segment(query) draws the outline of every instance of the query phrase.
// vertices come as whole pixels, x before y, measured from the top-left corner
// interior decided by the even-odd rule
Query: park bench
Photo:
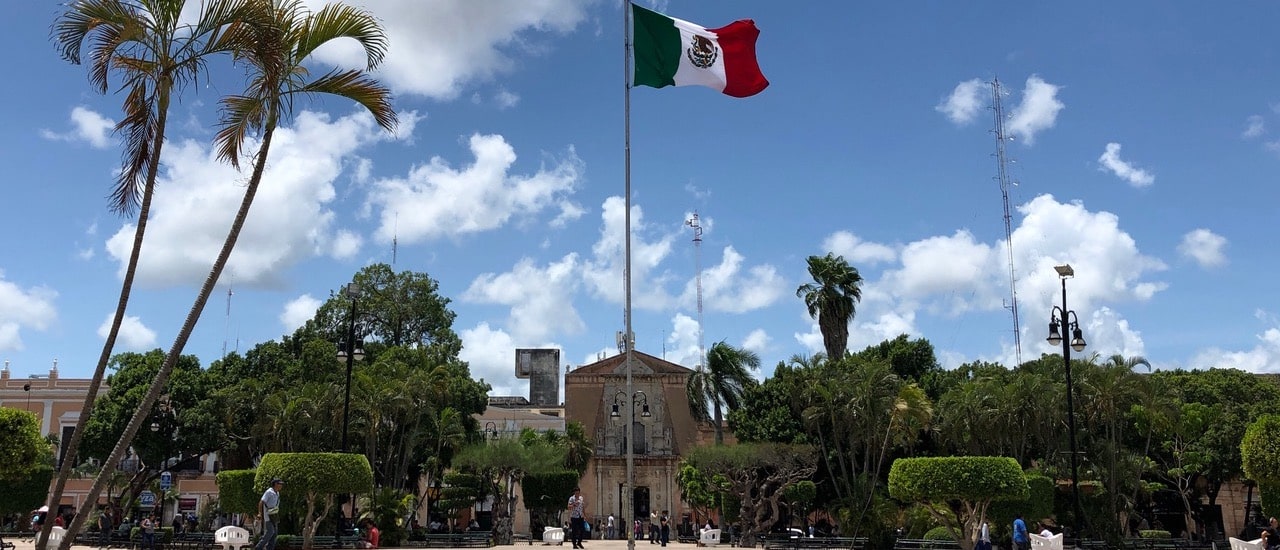
[[[833,550],[843,549],[860,550],[866,547],[867,538],[863,537],[767,537],[765,543],[766,549],[790,550],[808,550],[812,549]]]
[[[894,550],[959,550],[959,543],[953,540],[931,539],[903,539],[896,539],[894,545]]]
[[[493,545],[490,531],[468,531],[466,532],[425,534],[423,542],[423,547],[438,548],[489,547]]]

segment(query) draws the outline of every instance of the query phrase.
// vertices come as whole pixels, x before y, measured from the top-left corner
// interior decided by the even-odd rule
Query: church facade
[[[713,438],[709,425],[695,420],[690,412],[686,386],[693,370],[645,353],[632,351],[632,392],[628,395],[626,383],[626,354],[622,353],[569,371],[565,376],[565,402],[566,420],[581,423],[594,444],[594,454],[580,484],[591,518],[603,518],[614,514],[619,526],[628,526],[637,518],[647,524],[651,512],[669,511],[673,530],[687,512],[675,480],[682,455],[695,446],[711,443]],[[627,510],[625,432],[629,407],[634,413],[633,438],[634,460],[634,506]]]

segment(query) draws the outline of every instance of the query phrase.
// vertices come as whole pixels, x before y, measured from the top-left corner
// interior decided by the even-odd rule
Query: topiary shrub
[[[1015,459],[1005,457],[925,457],[896,459],[889,472],[889,494],[901,502],[916,502],[926,507],[939,523],[961,534],[959,544],[963,550],[972,550],[976,542],[980,520],[986,516],[987,509],[992,501],[1011,499],[1028,499],[1029,487],[1021,468]]]
[[[1240,444],[1242,469],[1247,477],[1261,484],[1280,485],[1280,437],[1275,437],[1280,431],[1280,415],[1263,415],[1248,426]]]
[[[368,494],[373,488],[372,470],[365,455],[346,453],[269,453],[262,458],[255,477],[254,492],[259,494],[266,490],[272,480],[278,478],[284,482],[283,494],[293,493],[302,497],[304,505],[303,548],[312,548],[312,541],[321,520],[332,510],[336,494]]]
[[[1139,533],[1139,537],[1145,539],[1162,539],[1171,538],[1172,536],[1170,532],[1165,530],[1141,530]]]
[[[933,540],[945,540],[954,541],[955,538],[950,528],[942,526],[938,526],[928,530],[923,537],[924,539]]]
[[[1023,517],[1036,519],[1054,516],[1055,494],[1055,483],[1053,479],[1035,472],[1027,472],[1025,476],[1029,491],[1026,499],[994,501],[988,509],[987,517],[992,539],[1008,539],[1011,535],[1011,526],[1016,514],[1021,513]]]
[[[221,510],[227,513],[234,513],[256,515],[261,493],[255,490],[255,479],[257,472],[253,470],[223,470],[216,475],[216,481],[218,488],[218,499]]]

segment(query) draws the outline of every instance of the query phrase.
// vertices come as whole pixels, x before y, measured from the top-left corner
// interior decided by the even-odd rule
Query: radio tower
[[[699,214],[695,211],[690,219],[686,220],[686,225],[692,229],[694,234],[693,240],[695,251],[696,286],[698,321],[698,343],[699,349],[698,366],[700,372],[704,366],[705,358],[704,331],[703,326],[703,291],[701,281],[701,237],[703,230],[699,222]]]
[[[997,78],[991,82],[993,109],[995,113],[994,133],[996,137],[996,155],[998,167],[998,179],[1003,201],[1003,215],[1008,261],[1010,288],[1010,303],[1005,305],[1012,313],[1016,366],[1021,366],[1020,328],[1013,249],[1011,235],[1011,220],[1009,190],[1012,184],[1007,170],[1006,141],[1010,139],[1004,132],[1004,114],[1002,106],[1002,88]]]
[[[231,318],[231,302],[233,294],[233,280],[228,284],[226,303],[226,315],[224,331],[224,339],[222,353],[224,360],[227,356],[227,352],[229,336],[229,326]],[[238,338],[237,340],[237,352],[238,350]]]

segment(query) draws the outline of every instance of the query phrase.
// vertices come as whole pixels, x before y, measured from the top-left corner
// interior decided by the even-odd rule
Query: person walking
[[[582,543],[585,529],[585,500],[581,493],[580,488],[575,487],[573,494],[569,499],[567,508],[568,508],[570,516],[572,548],[581,549],[585,548]]]
[[[100,530],[99,547],[104,549],[110,547],[111,539],[111,534],[114,527],[114,519],[111,505],[109,504],[103,508],[98,520],[98,526]]]
[[[255,545],[253,550],[275,550],[277,531],[277,524],[280,500],[279,492],[284,484],[281,479],[277,478],[271,481],[270,486],[264,493],[258,504],[258,515],[263,525],[263,532],[261,537]]]
[[[156,521],[153,514],[144,516],[140,524],[142,547],[148,550],[155,550],[155,525]]]
[[[616,539],[616,530],[615,519],[612,513],[607,516],[606,523],[606,539],[611,540]]]
[[[1029,540],[1027,528],[1021,513],[1017,513],[1013,525],[1013,533],[1012,537],[1014,546],[1014,550],[1029,550]]]
[[[660,536],[660,518],[656,510],[650,512],[649,540],[651,544],[658,544]]]
[[[660,520],[660,526],[661,546],[665,547],[668,544],[670,531],[668,511],[663,509]]]

